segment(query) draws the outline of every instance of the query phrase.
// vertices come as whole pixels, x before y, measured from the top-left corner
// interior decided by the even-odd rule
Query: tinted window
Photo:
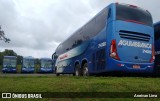
[[[94,36],[98,33],[105,27],[107,18],[107,10],[106,9],[102,11],[96,18],[96,30],[93,36]]]
[[[80,29],[77,31],[69,38],[60,45],[58,47],[56,51],[57,53],[57,55],[59,55],[67,51],[68,51],[73,48],[79,45],[85,41],[88,40],[98,34],[105,26],[107,18],[107,8],[106,8],[103,10],[95,17]]]
[[[152,26],[153,22],[152,23],[152,18],[150,13],[144,10],[138,8],[134,6],[130,6],[117,4],[116,9],[116,19],[119,20],[127,20],[125,21],[130,20],[131,20],[143,23],[146,25]]]
[[[155,37],[154,35],[155,39],[156,40],[160,40],[160,25],[156,25],[155,27],[154,25]]]
[[[106,8],[100,12],[97,16],[88,23],[87,23],[83,29],[83,40],[87,40],[95,36],[105,27],[107,18],[107,9]]]

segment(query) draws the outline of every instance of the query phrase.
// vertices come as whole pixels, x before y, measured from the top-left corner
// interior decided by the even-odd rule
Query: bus
[[[159,72],[160,74],[160,21],[154,24],[154,29],[155,33],[154,31],[155,43],[155,73],[158,73],[160,76]]]
[[[29,56],[27,57],[23,57],[22,65],[21,72],[24,73],[34,73],[35,69],[35,59],[33,57]]]
[[[92,74],[98,74],[110,72],[138,73],[143,74],[149,74],[153,72],[155,55],[154,57],[154,33],[152,17],[148,10],[143,9],[134,5],[115,3],[113,3],[103,9],[88,22],[71,35],[71,36],[61,43],[59,45],[56,49],[52,56],[53,60],[55,63],[56,73],[57,75],[62,74],[72,74],[78,76],[82,75],[85,76]]]
[[[17,71],[17,57],[15,56],[4,56],[3,60],[3,64],[2,71],[4,73],[16,73]]]
[[[39,73],[53,73],[54,72],[52,60],[51,58],[41,58],[40,60],[40,64]]]

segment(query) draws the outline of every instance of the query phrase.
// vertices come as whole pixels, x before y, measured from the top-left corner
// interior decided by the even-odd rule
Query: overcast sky
[[[141,7],[150,11],[153,17],[153,21],[155,22],[160,20],[160,15],[159,8],[160,0],[0,0],[0,24],[5,33],[7,37],[11,39],[11,43],[6,43],[2,41],[0,41],[0,51],[4,51],[4,49],[10,49],[14,50],[17,54],[24,56],[32,56],[36,58],[47,57],[51,57],[52,54],[55,50],[59,43],[63,41],[70,35],[75,31],[82,26],[90,19],[102,9],[106,6],[113,2],[117,2],[131,4]]]

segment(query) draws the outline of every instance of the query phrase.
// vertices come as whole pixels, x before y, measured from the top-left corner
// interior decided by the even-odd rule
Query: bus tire
[[[82,69],[83,75],[84,76],[89,76],[88,68],[88,64],[86,62],[83,66],[83,71]]]
[[[56,76],[60,76],[60,74],[58,73],[56,73]]]
[[[76,76],[80,76],[81,74],[80,68],[80,64],[76,64],[75,68],[75,72],[74,75]]]

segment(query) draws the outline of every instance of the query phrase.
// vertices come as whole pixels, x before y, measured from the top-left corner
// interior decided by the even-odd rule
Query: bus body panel
[[[68,73],[72,72],[73,74],[74,68],[70,68],[73,63],[72,61],[74,60],[74,57],[82,55],[89,45],[89,41],[84,42],[82,45],[81,45],[72,50],[68,51],[69,52],[64,53],[58,57],[57,62],[56,60],[57,73],[62,73],[60,72]]]
[[[116,21],[116,33],[115,37],[117,44],[117,49],[120,60],[123,61],[135,63],[149,63],[152,55],[152,49],[153,41],[154,37],[149,36],[154,34],[153,29],[154,28],[147,26],[130,22],[118,21]],[[127,49],[127,52],[123,52],[126,51]]]
[[[5,73],[16,73],[17,71],[17,57],[15,56],[4,56],[3,63],[2,72]],[[12,64],[11,62],[12,60]],[[6,61],[5,62],[5,60],[6,60]],[[16,62],[13,62],[14,61]]]

